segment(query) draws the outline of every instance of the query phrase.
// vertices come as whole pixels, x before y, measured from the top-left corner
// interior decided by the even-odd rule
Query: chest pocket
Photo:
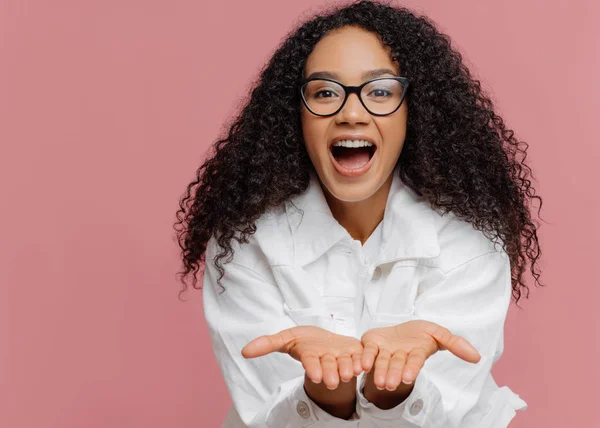
[[[382,284],[378,287],[369,287],[369,289],[365,294],[367,306],[371,315],[370,328],[374,328],[395,325],[411,320],[416,319],[415,313],[415,301],[419,292],[420,270],[416,260],[404,260],[395,263],[386,269],[382,269]]]
[[[302,268],[288,265],[272,266],[273,273],[284,299],[283,308],[286,314],[298,325],[314,325],[332,331],[334,330],[334,321],[328,312],[321,294],[320,288],[313,278]]]

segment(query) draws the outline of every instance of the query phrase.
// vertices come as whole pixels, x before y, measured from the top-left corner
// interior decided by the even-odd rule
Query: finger
[[[402,382],[406,384],[410,384],[415,381],[426,360],[429,356],[429,353],[425,349],[421,348],[414,348],[408,355],[402,376]]]
[[[381,390],[385,389],[387,375],[391,354],[388,350],[384,349],[380,349],[376,359],[374,363],[374,383],[377,388]]]
[[[398,351],[391,358],[389,363],[385,387],[389,391],[395,391],[398,387],[402,379],[402,374],[406,363],[407,357],[406,353],[402,351]]]
[[[349,382],[353,378],[354,374],[352,357],[348,354],[343,354],[338,357],[337,362],[339,373],[339,377],[342,382]]]
[[[312,353],[310,354],[306,354],[302,356],[301,361],[303,367],[307,375],[312,382],[317,384],[321,383],[322,379],[322,370],[321,363],[320,359],[317,354]]]
[[[320,358],[321,365],[323,372],[323,382],[327,388],[332,390],[337,388],[339,384],[339,376],[336,357],[331,354],[325,354]]]
[[[287,329],[275,334],[261,336],[248,343],[242,350],[242,355],[246,358],[254,358],[266,355],[273,352],[283,352],[287,353],[291,349],[291,345],[296,338],[293,329]]]
[[[363,372],[363,368],[361,360],[362,360],[362,351],[360,352],[356,352],[352,354],[353,365],[354,373],[355,376],[358,376]]]
[[[468,362],[474,363],[478,363],[481,359],[481,355],[473,345],[464,338],[460,336],[453,335],[453,337],[450,341],[450,343],[447,347],[453,354],[462,359]]]
[[[480,361],[481,357],[477,349],[464,338],[453,334],[446,328],[436,324],[430,333],[438,343],[438,349],[443,350],[448,350],[459,358],[469,362],[476,363]]]
[[[374,342],[366,342],[364,346],[361,359],[362,369],[368,373],[372,368],[375,360],[379,352],[379,346]]]

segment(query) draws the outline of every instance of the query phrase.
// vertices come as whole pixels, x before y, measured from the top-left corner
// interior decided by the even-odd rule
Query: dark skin
[[[361,342],[355,338],[335,334],[319,327],[311,326],[301,326],[282,331],[274,335],[260,337],[247,344],[242,351],[242,355],[246,358],[254,358],[274,352],[283,352],[288,354],[293,358],[301,362],[306,373],[304,387],[308,396],[324,410],[337,417],[344,419],[350,418],[354,410],[356,395],[356,376],[362,372],[362,363],[363,347]]]
[[[369,401],[380,409],[390,409],[404,401],[414,388],[414,383],[427,358],[439,350],[447,350],[463,360],[475,363],[480,360],[480,355],[470,343],[441,326],[427,321],[414,320],[399,325],[369,330],[360,339],[339,335],[315,326],[299,326],[268,336],[262,336],[247,344],[242,351],[244,358],[255,358],[274,352],[282,352],[301,362],[306,372],[304,385],[307,395],[325,411],[341,419],[349,419],[355,410],[357,376],[367,371],[364,394]],[[328,204],[334,217],[352,237],[363,244],[383,218],[393,172],[403,146],[406,130],[407,106],[404,102],[398,110],[388,116],[372,116],[362,105],[356,95],[352,93],[344,106],[336,115],[324,117],[316,116],[303,107],[301,112],[302,128],[307,151],[318,175]],[[335,73],[339,82],[348,85],[360,85],[368,74],[378,70],[379,76],[399,76],[399,68],[375,35],[359,28],[345,27],[334,31],[321,39],[308,57],[305,68],[305,78],[315,72]],[[340,175],[330,161],[329,144],[332,139],[343,134],[359,134],[368,136],[377,146],[370,169],[360,176],[350,177]]]
[[[372,116],[362,105],[356,94],[351,94],[341,110],[333,116],[315,116],[302,105],[301,110],[302,130],[306,148],[318,176],[333,217],[345,228],[352,237],[364,244],[383,217],[387,199],[392,180],[392,174],[400,155],[405,139],[408,110],[406,101],[393,113],[385,116]],[[321,72],[335,73],[339,82],[346,85],[359,85],[372,78],[400,76],[399,66],[391,60],[388,50],[384,49],[376,36],[364,30],[352,27],[345,27],[328,34],[319,41],[307,59],[305,66],[305,77]],[[330,155],[330,141],[343,134],[359,134],[371,139],[376,147],[370,169],[360,176],[348,177],[340,174],[333,165]]]
[[[244,347],[241,354],[246,358],[255,358],[274,352],[286,353],[301,363],[306,372],[304,387],[309,397],[323,409],[334,416],[348,420],[354,412],[356,396],[356,377],[363,371],[368,372],[364,390],[365,397],[380,409],[390,409],[404,401],[411,392],[418,374],[427,358],[439,350],[447,350],[465,361],[476,363],[481,359],[479,353],[467,340],[432,322],[421,320],[414,320],[395,326],[373,329],[365,333],[360,340],[347,336],[339,335],[315,326],[297,326],[272,335],[258,337]]]

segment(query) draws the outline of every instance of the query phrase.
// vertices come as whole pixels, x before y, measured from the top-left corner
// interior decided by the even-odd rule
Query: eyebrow
[[[386,68],[380,68],[376,69],[367,71],[362,74],[362,79],[375,78],[387,74],[395,75],[395,72],[393,70]],[[321,78],[340,79],[340,75],[338,73],[327,71],[318,71],[310,74],[306,79],[315,78]]]

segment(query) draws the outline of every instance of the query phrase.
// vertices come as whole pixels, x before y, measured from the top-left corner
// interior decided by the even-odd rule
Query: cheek
[[[381,124],[380,129],[384,143],[386,142],[387,150],[391,150],[395,151],[401,149],[406,135],[406,114],[402,114],[403,112],[397,116],[389,117],[390,121]]]
[[[326,147],[325,137],[325,132],[326,130],[321,121],[317,121],[309,117],[305,117],[303,113],[302,118],[302,128],[303,136],[306,148],[309,153],[315,153],[323,147]]]
[[[397,124],[394,126],[390,126],[385,132],[384,137],[385,141],[389,141],[391,144],[395,146],[403,143],[406,133],[406,126],[403,124]]]

